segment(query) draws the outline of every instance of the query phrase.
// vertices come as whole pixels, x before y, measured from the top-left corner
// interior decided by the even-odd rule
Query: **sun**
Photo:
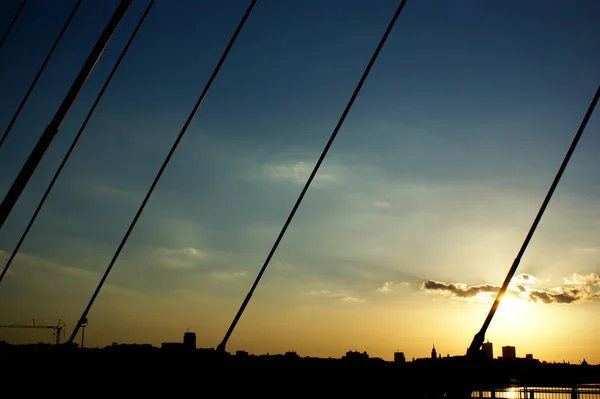
[[[495,315],[493,323],[496,329],[504,333],[511,335],[518,331],[521,331],[525,328],[532,327],[536,320],[536,315],[533,308],[533,304],[526,300],[511,295],[507,295],[502,298]]]
[[[498,312],[502,311],[507,314],[507,318],[514,318],[515,322],[519,321],[522,317],[526,314],[530,304],[528,301],[513,296],[507,295],[502,298],[498,308]]]

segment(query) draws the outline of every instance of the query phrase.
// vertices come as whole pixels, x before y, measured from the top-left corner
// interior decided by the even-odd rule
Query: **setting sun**
[[[505,295],[502,299],[492,323],[491,331],[496,339],[508,344],[524,334],[524,332],[529,332],[533,331],[538,323],[539,315],[535,311],[536,305],[532,302],[509,295]]]
[[[503,322],[510,324],[518,324],[525,321],[533,316],[531,310],[531,309],[534,304],[525,300],[510,296],[504,296],[498,308],[498,316],[503,315]]]

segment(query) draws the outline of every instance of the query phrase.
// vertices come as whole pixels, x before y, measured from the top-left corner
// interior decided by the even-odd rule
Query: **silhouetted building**
[[[437,359],[437,352],[435,348],[435,346],[434,344],[431,352],[431,358],[433,359]]]
[[[354,361],[359,360],[367,360],[369,359],[369,355],[366,351],[362,353],[358,351],[348,351],[344,357],[341,358],[345,360],[350,360]]]
[[[516,359],[516,350],[514,346],[505,346],[503,347],[502,348],[502,357],[505,359]]]
[[[161,349],[172,351],[176,350],[179,351],[183,350],[187,351],[192,350],[196,350],[196,337],[195,333],[191,332],[185,332],[183,338],[183,342],[163,342],[161,345]]]
[[[248,352],[246,351],[241,350],[237,350],[236,352],[236,356],[243,357],[244,357],[248,356]]]
[[[161,345],[161,349],[173,351],[171,350],[180,350],[184,348],[184,344],[180,342],[163,342]]]
[[[485,357],[492,358],[493,358],[493,344],[489,342],[487,342],[482,345],[482,349],[485,356]]]
[[[404,353],[398,351],[394,353],[394,362],[397,363],[405,363],[406,361]]]
[[[533,360],[533,354],[526,354],[526,356],[525,356],[527,360]]]
[[[299,358],[299,355],[294,351],[288,351],[286,352],[285,353],[285,357],[288,358]]]
[[[193,332],[186,332],[184,333],[183,344],[184,344],[186,348],[192,349],[196,349],[196,334]]]

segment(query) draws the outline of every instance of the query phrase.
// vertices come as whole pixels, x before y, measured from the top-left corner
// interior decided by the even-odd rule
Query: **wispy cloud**
[[[315,165],[301,161],[298,162],[290,163],[264,165],[263,170],[267,177],[274,180],[283,181],[288,181],[296,183],[305,183]],[[315,177],[315,180],[320,181],[335,181],[337,177],[330,173],[319,171]]]
[[[342,302],[346,302],[361,303],[365,301],[356,297],[349,296],[345,296],[340,299]]]
[[[597,253],[600,249],[599,247],[578,247],[573,250],[576,252],[587,254],[593,254]]]
[[[210,276],[215,279],[222,281],[230,281],[242,278],[246,278],[247,276],[247,272],[237,272],[217,271],[219,272],[214,272],[210,273]]]
[[[581,275],[574,272],[572,275],[563,279],[566,285],[600,285],[600,276],[595,273],[593,273],[586,275]]]
[[[515,277],[515,283],[510,285],[507,291],[508,294],[526,301],[548,304],[573,304],[593,301],[600,298],[600,291],[595,291],[595,286],[600,285],[600,277],[594,273],[586,275],[575,274],[563,279],[567,286],[542,289],[533,288],[530,286],[538,281],[534,276],[523,274]],[[500,286],[487,284],[471,286],[460,283],[447,283],[431,280],[421,283],[421,290],[428,293],[445,295],[456,298],[481,302],[490,302],[499,290]]]
[[[277,272],[282,273],[295,273],[299,270],[298,269],[296,265],[290,262],[275,261],[274,263],[273,261],[273,269],[277,270]]]
[[[348,293],[344,291],[319,290],[312,290],[308,292],[307,291],[307,295],[313,297],[330,299],[348,303],[361,303],[365,302],[364,299],[359,298]]]
[[[68,266],[54,265],[50,265],[50,267],[61,273],[72,277],[92,280],[93,279],[99,279],[100,277],[98,274],[90,271],[77,268]]]
[[[385,282],[382,287],[376,289],[380,292],[383,293],[387,293],[392,292],[392,288],[393,282]]]
[[[41,257],[24,253],[20,253],[18,256],[22,262],[28,266],[44,268],[73,278],[77,280],[96,283],[100,280],[101,274],[95,272],[66,265]],[[138,297],[144,294],[125,288],[112,284],[106,284],[102,287],[105,291],[124,296],[133,297]]]
[[[3,269],[5,260],[7,260],[9,255],[6,251],[2,250],[0,250],[0,259],[1,259],[3,263],[1,267],[2,267]],[[14,271],[10,269],[6,272],[7,277],[8,276],[12,276],[14,275]]]
[[[389,203],[391,202],[383,201],[376,200],[372,202],[373,206],[377,207],[378,208],[390,208],[391,204]]]
[[[172,270],[192,268],[196,266],[202,261],[207,259],[207,254],[191,247],[185,248],[159,248],[152,251],[153,262],[157,265]]]
[[[136,204],[143,198],[144,194],[143,190],[138,190],[127,187],[119,187],[113,178],[109,183],[97,177],[86,176],[85,178],[78,181],[75,183],[80,185],[83,190],[83,193],[100,200],[114,202],[120,204],[126,203],[131,204]]]
[[[409,287],[410,283],[406,282],[394,283],[396,282],[386,281],[382,286],[376,289],[379,292],[385,294],[391,293],[397,291],[398,288],[405,287]]]

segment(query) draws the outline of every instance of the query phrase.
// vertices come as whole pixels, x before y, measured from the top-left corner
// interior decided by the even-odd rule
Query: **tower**
[[[485,356],[485,357],[492,358],[493,358],[493,344],[488,341],[482,345],[482,349]]]
[[[437,359],[437,352],[435,348],[435,346],[433,343],[433,347],[431,353],[431,358],[433,359]]]
[[[196,349],[196,334],[193,332],[185,332],[183,342],[184,346],[190,349]]]
[[[502,357],[505,359],[516,359],[516,350],[514,346],[505,346],[503,347],[502,348]]]
[[[394,354],[394,362],[397,363],[404,363],[406,362],[404,353],[399,351],[396,351]]]

